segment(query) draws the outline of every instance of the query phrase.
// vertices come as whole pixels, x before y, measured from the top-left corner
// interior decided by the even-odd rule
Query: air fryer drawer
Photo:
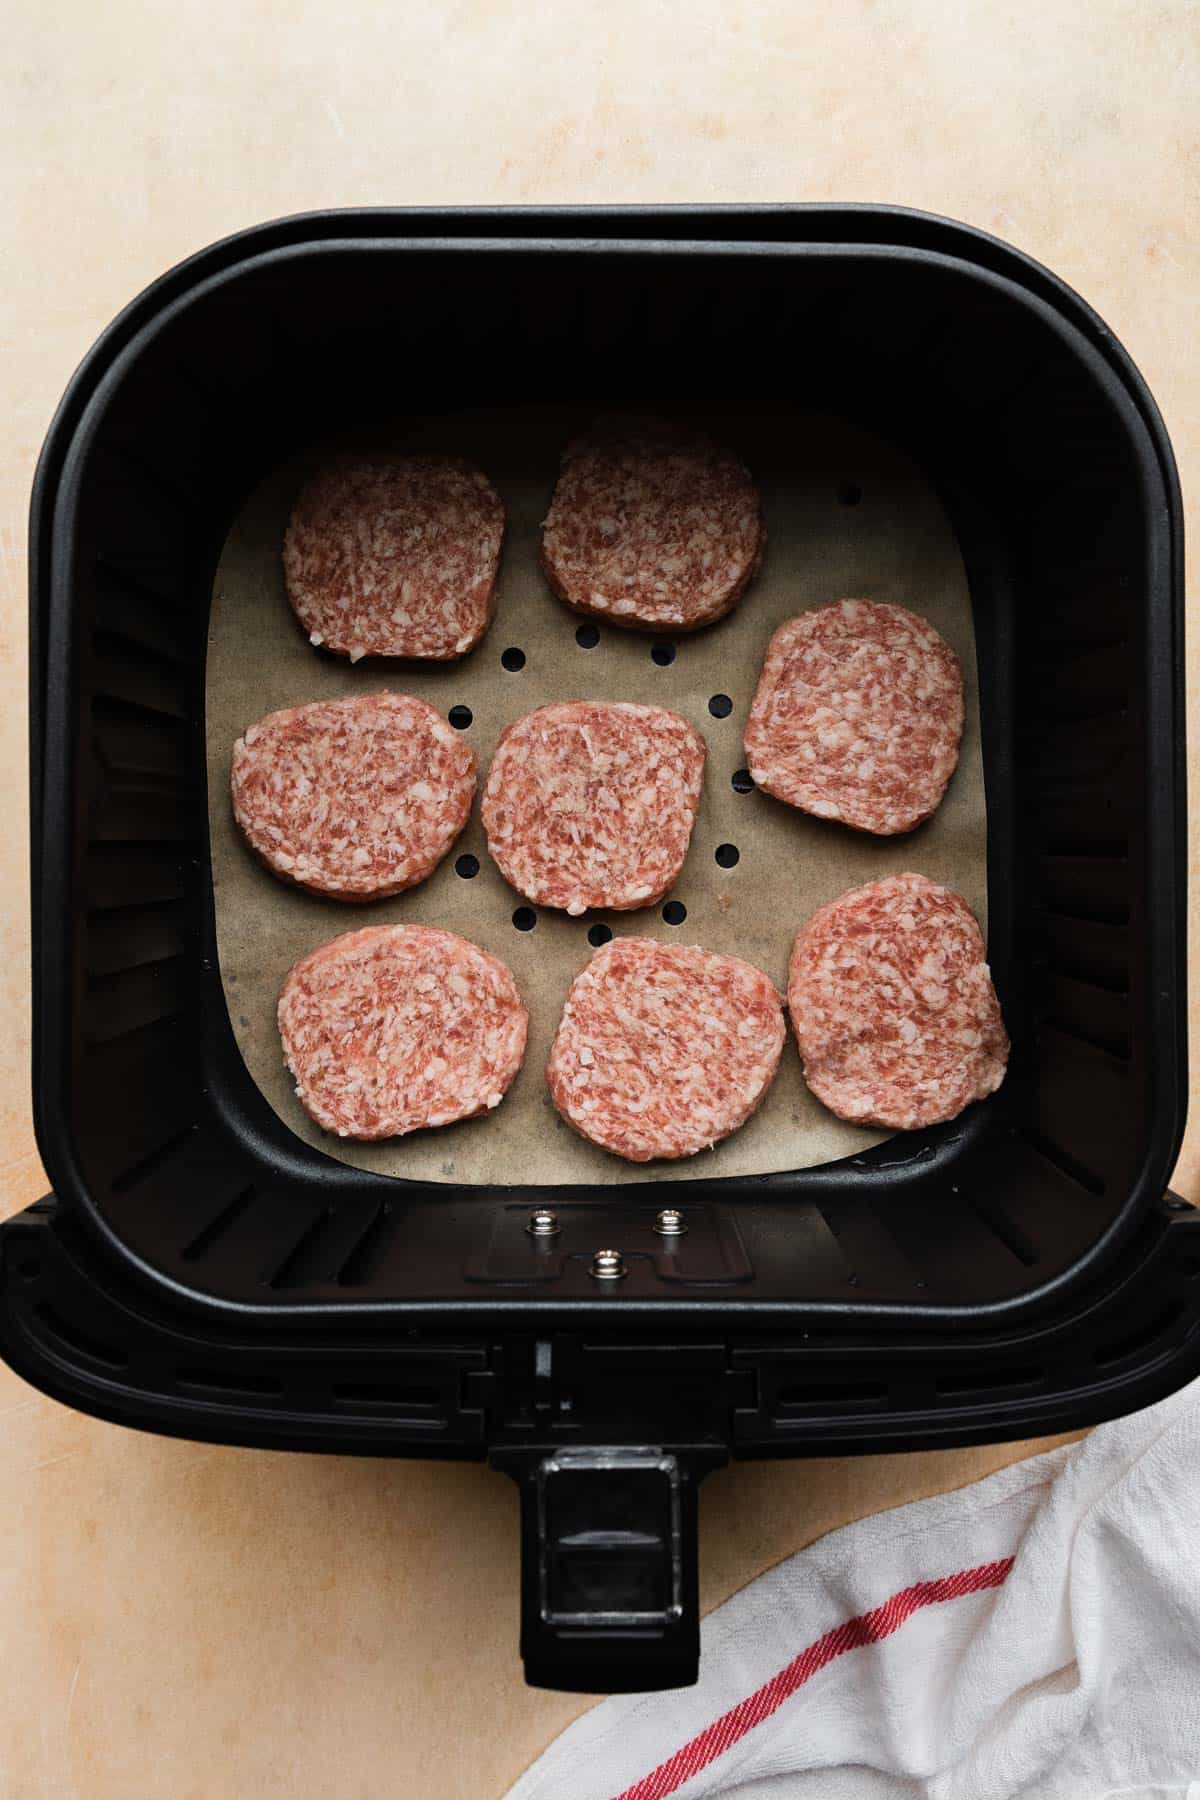
[[[771,1310],[869,1304],[904,1314],[1020,1302],[1086,1260],[1165,1184],[1180,1114],[1177,676],[1169,483],[1147,398],[1126,364],[1114,369],[1081,325],[978,259],[873,243],[774,241],[781,221],[763,221],[763,239],[706,241],[491,232],[462,239],[413,219],[380,231],[366,218],[263,248],[251,240],[128,333],[72,433],[68,474],[55,493],[45,644],[47,743],[69,754],[45,785],[39,1117],[54,1177],[131,1253],[193,1290],[260,1310],[442,1304],[471,1308],[550,1303],[543,1284],[486,1295],[464,1277],[501,1190],[387,1181],[340,1167],[287,1132],[245,1075],[216,967],[203,784],[202,668],[213,563],[240,496],[286,450],[363,416],[542,398],[564,389],[694,404],[698,380],[712,409],[761,392],[774,408],[825,406],[899,443],[926,468],[961,540],[975,613],[988,796],[990,953],[1015,1045],[1008,1083],[961,1122],[795,1175],[704,1181],[704,1196],[734,1208],[753,1274],[742,1301]],[[575,1305],[672,1306],[675,1297],[639,1266],[616,1299],[571,1295]],[[696,1193],[666,1183],[645,1196],[669,1205]]]
[[[35,1105],[39,1144],[58,1198],[0,1232],[0,1336],[16,1367],[77,1405],[152,1428],[256,1442],[393,1454],[488,1455],[522,1484],[527,1662],[538,1678],[617,1686],[686,1679],[695,1662],[694,1492],[704,1471],[727,1456],[943,1443],[1082,1424],[1164,1393],[1196,1368],[1200,1289],[1192,1214],[1163,1199],[1185,1111],[1182,539],[1175,465],[1152,399],[1112,334],[1055,277],[995,241],[941,220],[869,207],[715,212],[308,215],[228,239],[162,278],[112,325],[73,380],[47,441],[35,489],[31,538]],[[532,1189],[395,1180],[343,1165],[293,1134],[261,1097],[238,1053],[217,963],[205,776],[204,665],[214,568],[231,521],[256,482],[291,453],[364,417],[554,399],[568,389],[655,406],[827,411],[894,444],[923,468],[959,538],[973,602],[987,795],[989,950],[1014,1049],[1005,1086],[962,1119],[820,1167],[753,1177]],[[604,1520],[624,1496],[663,1559],[620,1577],[655,1603],[649,1624],[600,1607],[575,1648],[544,1592],[579,1594],[621,1559],[618,1539],[578,1569],[554,1534],[593,1497]],[[580,1253],[547,1258],[522,1222],[532,1204],[560,1208],[566,1234],[629,1252],[625,1281],[596,1282]],[[687,1259],[645,1250],[662,1206],[697,1210]],[[614,1644],[632,1629],[644,1646],[628,1665]]]

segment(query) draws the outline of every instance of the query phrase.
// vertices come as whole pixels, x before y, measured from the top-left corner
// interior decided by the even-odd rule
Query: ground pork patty
[[[781,996],[763,972],[734,957],[642,938],[616,938],[598,950],[571,985],[546,1074],[554,1104],[566,1120],[590,1141],[632,1162],[680,1158],[711,1147],[741,1126],[763,1100],[777,1069],[785,1034]]]
[[[957,657],[931,624],[901,606],[848,599],[800,615],[780,625],[771,640],[745,731],[746,762],[758,787],[809,813],[883,836],[908,831],[935,811],[956,765],[963,724],[962,675]]]
[[[277,1014],[286,1063],[296,1081],[296,1093],[308,1114],[328,1132],[364,1140],[389,1138],[471,1117],[497,1107],[522,1063],[527,1033],[527,1013],[509,969],[497,958],[449,931],[419,926],[374,926],[339,936],[296,963],[283,983]]]
[[[652,419],[616,416],[599,419],[591,430],[568,445],[543,531],[542,565],[555,593],[575,609],[629,627],[675,632],[693,630],[723,616],[734,606],[759,566],[765,539],[759,494],[739,459],[694,430]]]
[[[593,907],[624,910],[653,903],[674,883],[685,860],[699,800],[706,750],[703,736],[680,715],[663,708],[633,704],[572,701],[543,706],[512,725],[501,736],[484,785],[481,813],[490,852],[507,881],[529,899],[576,916]]]
[[[809,1088],[839,1117],[858,1123],[910,1130],[955,1117],[970,1103],[993,1092],[1004,1078],[1009,1046],[977,921],[962,896],[918,874],[906,873],[854,888],[819,910],[796,937],[789,968],[788,1003]]]
[[[271,713],[249,728],[233,747],[230,789],[235,819],[255,852],[279,877],[341,901],[365,901],[400,892],[424,879],[443,857],[467,821],[475,788],[476,760],[471,749],[435,709],[414,696],[384,693],[312,703]]]
[[[490,625],[504,525],[503,505],[488,479],[465,460],[429,454],[381,455],[338,458],[308,480],[297,498],[285,534],[283,560],[289,601],[313,644],[357,660],[364,655],[439,660],[458,658],[473,648]]]

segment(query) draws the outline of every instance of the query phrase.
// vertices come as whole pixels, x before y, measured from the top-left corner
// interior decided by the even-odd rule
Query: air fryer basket
[[[1141,1404],[1185,1380],[1200,1360],[1200,1243],[1190,1209],[1164,1195],[1185,1108],[1181,517],[1171,450],[1150,396],[1112,335],[1056,278],[994,240],[930,217],[872,208],[651,213],[348,213],[299,217],[219,244],[163,278],[113,323],[76,376],[50,432],[34,492],[31,554],[35,1097],[39,1144],[57,1193],[0,1234],[0,1334],[8,1360],[46,1389],[100,1414],[184,1435],[374,1453],[489,1457],[521,1482],[525,1547],[521,1639],[530,1680],[595,1689],[678,1685],[696,1669],[695,1486],[708,1467],[734,1456],[957,1442],[1081,1424]],[[546,1191],[396,1182],[341,1165],[295,1138],[261,1099],[237,1053],[216,961],[204,774],[204,658],[213,569],[229,524],[247,490],[296,446],[368,417],[551,398],[580,388],[655,407],[771,403],[836,412],[890,439],[923,464],[959,534],[975,609],[988,806],[989,951],[1014,1045],[1005,1087],[961,1120],[825,1167],[765,1177]],[[588,1274],[599,1243],[623,1250],[630,1272],[614,1291]],[[532,1200],[556,1208],[563,1228],[547,1249],[524,1230]],[[674,1251],[652,1229],[658,1207],[683,1206],[691,1229]]]

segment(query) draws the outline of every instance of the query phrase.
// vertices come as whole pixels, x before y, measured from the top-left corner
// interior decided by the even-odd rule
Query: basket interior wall
[[[49,635],[73,727],[68,905],[45,954],[60,966],[69,1049],[55,1094],[82,1186],[107,1226],[139,1257],[194,1289],[259,1305],[477,1299],[462,1275],[496,1202],[488,1190],[414,1189],[336,1165],[290,1136],[249,1081],[234,1045],[215,961],[204,784],[203,690],[207,611],[215,558],[247,487],[299,443],[373,415],[553,397],[582,385],[630,405],[824,407],[857,419],[918,457],[942,495],[963,547],[976,612],[988,791],[990,951],[1015,1050],[1008,1082],[968,1119],[818,1171],[703,1186],[735,1210],[754,1276],[738,1301],[963,1307],[1018,1298],[1076,1264],[1117,1220],[1145,1170],[1155,1093],[1146,984],[1149,563],[1141,477],[1121,414],[1047,321],[962,269],[849,252],[810,256],[408,248],[382,244],[328,248],[241,270],[164,320],[93,404],[90,442],[77,466],[70,609]]]

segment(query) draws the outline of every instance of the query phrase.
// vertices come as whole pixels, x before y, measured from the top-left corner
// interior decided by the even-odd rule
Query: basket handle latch
[[[695,1684],[698,1672],[697,1487],[705,1472],[725,1459],[721,1452],[670,1451],[655,1447],[572,1447],[550,1450],[494,1451],[492,1461],[516,1479],[521,1491],[522,1569],[521,1652],[529,1685],[566,1691],[608,1693],[658,1690]]]

